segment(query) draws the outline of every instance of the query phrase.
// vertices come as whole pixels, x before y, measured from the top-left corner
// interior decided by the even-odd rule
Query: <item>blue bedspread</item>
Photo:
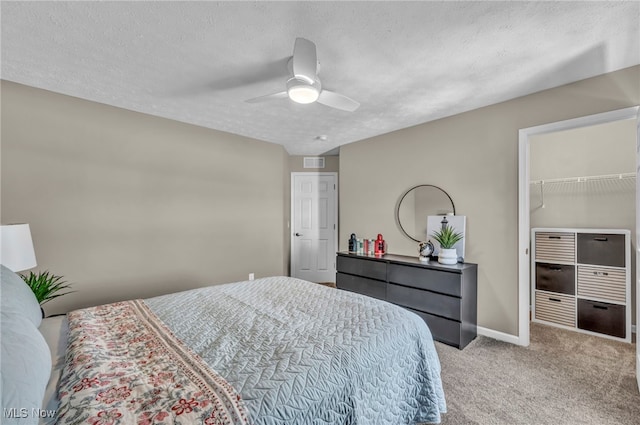
[[[228,381],[240,393],[253,425],[296,424],[407,424],[440,422],[440,413],[447,411],[440,376],[440,364],[429,329],[418,316],[394,305],[357,294],[334,289],[288,277],[272,277],[204,288],[144,300],[154,313],[184,342],[203,358],[208,365]]]

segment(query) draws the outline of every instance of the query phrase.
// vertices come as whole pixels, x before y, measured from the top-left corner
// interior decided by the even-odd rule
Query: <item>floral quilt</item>
[[[147,306],[143,300],[134,300],[78,310],[69,314],[69,336],[66,362],[59,389],[60,406],[58,424],[122,425],[163,425],[167,424],[244,425],[248,423],[244,404],[240,396],[229,383],[210,368],[203,360],[180,341]]]

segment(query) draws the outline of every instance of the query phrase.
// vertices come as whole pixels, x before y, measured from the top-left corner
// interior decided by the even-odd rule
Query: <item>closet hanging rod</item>
[[[564,178],[534,180],[529,183],[535,185],[540,185],[558,183],[577,183],[594,181],[613,180],[617,180],[636,179],[636,173],[631,172],[629,173],[624,173],[601,175],[587,176]]]

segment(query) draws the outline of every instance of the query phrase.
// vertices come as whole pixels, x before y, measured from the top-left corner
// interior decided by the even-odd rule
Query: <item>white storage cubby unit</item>
[[[581,229],[559,228],[535,228],[531,230],[532,250],[531,280],[532,284],[532,321],[627,342],[631,342],[631,296],[630,231],[622,229]]]

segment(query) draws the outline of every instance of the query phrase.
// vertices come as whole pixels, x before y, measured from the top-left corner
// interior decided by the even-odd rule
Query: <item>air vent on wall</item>
[[[323,157],[304,157],[303,167],[306,168],[325,168],[325,158]]]

